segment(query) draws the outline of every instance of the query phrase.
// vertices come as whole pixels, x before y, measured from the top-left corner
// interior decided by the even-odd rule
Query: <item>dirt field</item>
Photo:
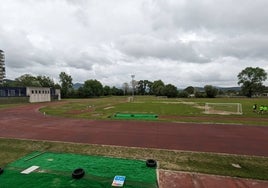
[[[228,153],[232,154],[255,155],[268,157],[268,127],[252,126],[228,125],[200,124],[180,123],[156,122],[118,121],[108,121],[90,120],[72,119],[56,117],[52,117],[39,113],[38,109],[42,106],[51,104],[40,103],[42,104],[30,104],[15,108],[0,110],[0,137],[58,141],[75,142],[81,143],[98,144],[128,146],[135,147],[168,149],[194,151],[207,152]],[[181,186],[179,179],[184,178],[183,174],[174,172],[169,175],[164,172],[160,174],[160,187],[171,187],[166,180],[171,178],[177,182],[175,187],[211,187],[207,186],[203,183],[199,184],[194,182],[203,178],[203,174],[199,178],[193,179],[200,175],[192,175],[185,178],[182,185],[190,185],[188,186]],[[253,187],[245,184],[240,184],[225,177],[222,181],[226,181],[230,187]],[[268,182],[255,183],[254,187],[268,187]],[[207,180],[211,176],[204,175]],[[213,175],[211,180],[215,179]]]
[[[159,173],[160,180],[159,181],[159,187],[168,188],[267,188],[268,186],[268,182],[266,181],[253,180],[237,178],[226,177],[213,175],[208,175],[196,173],[178,172],[161,170]]]

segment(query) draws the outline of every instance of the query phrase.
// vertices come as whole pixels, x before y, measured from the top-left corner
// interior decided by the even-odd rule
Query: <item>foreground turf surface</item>
[[[126,159],[107,157],[66,153],[40,152],[34,152],[11,163],[4,169],[4,173],[0,177],[0,187],[18,187],[23,188],[36,187],[40,188],[55,187],[59,188],[72,187],[80,188],[89,186],[93,188],[111,187],[114,177],[119,175],[125,177],[124,187],[129,188],[143,187],[152,188],[157,188],[157,181],[156,168],[147,167],[145,161],[140,160]],[[36,165],[39,168],[28,174],[22,174],[21,172]],[[84,171],[83,176],[75,172],[76,169],[80,169]],[[75,177],[72,176],[74,172]]]
[[[182,171],[196,172],[229,176],[255,179],[268,180],[268,158],[266,157],[249,156],[229,155],[209,153],[201,153],[181,151],[176,151],[152,149],[118,147],[94,145],[67,143],[22,140],[12,139],[2,139],[0,141],[0,167],[4,167],[24,156],[35,151],[41,151],[61,153],[71,153],[98,156],[106,156],[120,158],[145,160],[149,158],[152,158],[158,161],[159,167],[160,169],[164,169]],[[239,164],[240,168],[236,168],[231,164]]]

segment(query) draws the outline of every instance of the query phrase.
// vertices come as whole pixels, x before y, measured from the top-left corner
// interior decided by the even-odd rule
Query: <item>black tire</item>
[[[156,160],[152,159],[147,159],[146,162],[146,166],[149,167],[156,167],[157,165],[157,164]]]
[[[79,179],[83,177],[85,173],[85,172],[82,168],[79,168],[75,169],[72,173],[72,178],[77,179]]]
[[[0,175],[3,173],[4,169],[0,168]]]

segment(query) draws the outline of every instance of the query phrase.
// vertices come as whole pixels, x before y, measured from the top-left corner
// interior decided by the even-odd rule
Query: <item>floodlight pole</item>
[[[134,81],[135,75],[131,75],[132,81],[132,96],[134,100]]]

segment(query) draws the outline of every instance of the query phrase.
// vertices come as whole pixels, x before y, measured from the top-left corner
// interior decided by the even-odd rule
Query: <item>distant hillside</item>
[[[4,83],[10,84],[11,83],[16,82],[14,80],[6,79],[4,79]]]
[[[214,87],[218,88],[217,89],[225,92],[226,91],[239,91],[242,89],[239,87],[222,87],[212,86]],[[203,92],[204,92],[204,87],[194,87],[196,91]],[[181,88],[177,90],[182,91],[186,88],[182,89]]]
[[[225,91],[240,91],[241,89],[241,87],[216,87],[220,90]]]
[[[73,89],[77,90],[78,89],[84,85],[80,83],[76,83],[74,84],[73,85]]]

